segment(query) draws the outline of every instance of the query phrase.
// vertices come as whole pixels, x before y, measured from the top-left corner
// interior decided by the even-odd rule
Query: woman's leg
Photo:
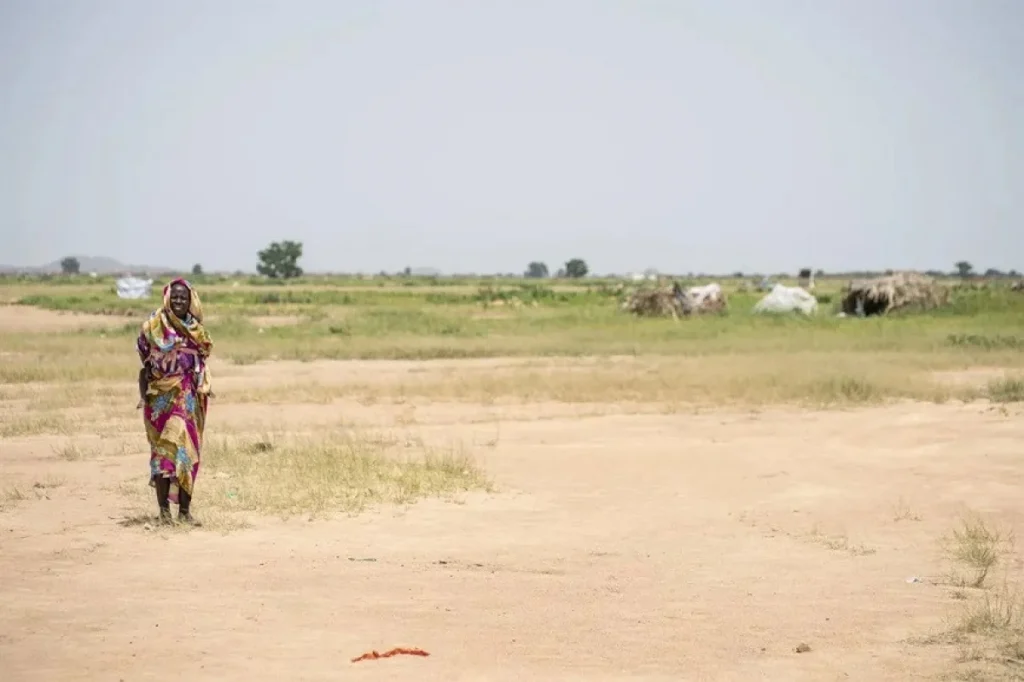
[[[195,526],[199,526],[202,524],[192,517],[190,512],[191,494],[180,488],[179,493],[179,511],[178,520]]]
[[[168,495],[170,487],[170,479],[160,476],[154,476],[154,482],[160,514],[160,521],[165,522],[171,520],[171,515]]]

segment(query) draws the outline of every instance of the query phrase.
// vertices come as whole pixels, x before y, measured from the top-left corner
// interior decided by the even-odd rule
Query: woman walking
[[[203,324],[202,306],[197,292],[185,279],[177,278],[163,289],[163,304],[144,323],[137,341],[137,349],[143,365],[139,375],[140,403],[144,410],[144,420],[150,448],[150,485],[155,488],[162,523],[171,523],[170,502],[178,503],[179,508],[178,520],[196,526],[200,525],[189,513],[194,485],[198,473],[208,401],[211,394],[210,374],[205,364],[212,350],[212,342]]]

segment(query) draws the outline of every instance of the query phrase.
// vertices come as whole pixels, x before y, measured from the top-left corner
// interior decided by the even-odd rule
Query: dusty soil
[[[126,322],[125,317],[96,315],[68,312],[64,313],[25,306],[0,304],[0,329],[6,332],[63,332],[81,329],[123,326]]]
[[[327,405],[213,405],[209,434],[268,424],[313,430],[330,419],[413,430],[425,439],[471,443],[500,491],[467,496],[460,504],[435,500],[325,521],[252,518],[252,528],[226,533],[209,530],[164,534],[125,524],[132,504],[115,489],[124,482],[145,489],[144,435],[83,434],[79,440],[104,444],[102,456],[68,463],[54,453],[67,436],[36,436],[0,441],[0,482],[32,493],[0,514],[0,678],[6,682],[68,680],[545,680],[931,680],[951,667],[953,651],[914,642],[938,629],[957,603],[939,579],[944,571],[935,539],[950,528],[965,504],[1024,530],[1019,445],[1024,433],[1021,416],[983,406],[909,406],[816,414],[792,410],[688,414],[583,414],[565,406],[420,404],[413,427],[399,420],[409,405],[362,405],[339,402]],[[297,367],[264,363],[230,369],[230,381],[293,382]],[[350,663],[351,657],[398,646],[423,648],[432,655]],[[317,372],[347,372],[345,363],[317,363]],[[199,477],[194,510],[203,514],[203,475]]]
[[[270,328],[286,326],[293,326],[301,323],[301,318],[297,316],[285,316],[280,315],[276,316],[255,316],[249,319],[250,324],[258,328]]]

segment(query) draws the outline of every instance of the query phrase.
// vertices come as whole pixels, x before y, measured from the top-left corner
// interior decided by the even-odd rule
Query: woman
[[[138,378],[147,436],[150,446],[150,484],[155,488],[162,523],[171,523],[170,502],[179,504],[178,520],[196,526],[200,525],[189,512],[193,489],[200,463],[200,455],[211,384],[206,362],[212,350],[212,342],[202,323],[203,315],[199,295],[185,279],[177,278],[163,289],[163,305],[146,320],[137,341],[137,348],[143,367]]]

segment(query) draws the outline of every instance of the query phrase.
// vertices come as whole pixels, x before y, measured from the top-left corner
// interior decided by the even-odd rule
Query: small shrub
[[[1012,551],[1014,540],[1012,531],[992,527],[978,514],[970,513],[961,517],[959,526],[955,528],[941,541],[948,559],[955,565],[970,572],[964,578],[957,577],[954,582],[961,582],[975,588],[983,587],[992,570]]]

